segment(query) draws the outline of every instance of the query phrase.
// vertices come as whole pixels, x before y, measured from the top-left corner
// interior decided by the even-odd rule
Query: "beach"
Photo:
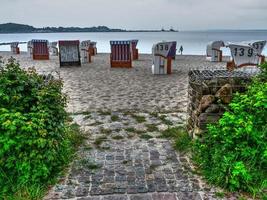
[[[59,179],[58,183],[50,190],[44,199],[101,200],[163,200],[216,199],[216,193],[221,190],[208,186],[198,174],[193,173],[194,168],[187,154],[178,152],[173,148],[172,141],[161,137],[162,132],[172,128],[184,127],[186,122],[188,98],[187,90],[188,86],[188,69],[225,69],[226,63],[212,63],[206,60],[204,56],[177,56],[173,63],[173,75],[152,75],[151,71],[152,59],[151,55],[145,54],[140,55],[140,59],[133,62],[133,69],[110,68],[109,61],[109,54],[99,54],[94,57],[92,63],[84,64],[80,67],[71,67],[59,68],[59,62],[56,56],[47,61],[34,61],[25,53],[13,56],[23,68],[35,67],[38,72],[46,74],[56,70],[64,82],[64,91],[68,96],[68,105],[67,110],[73,119],[80,127],[85,137],[85,142],[79,149],[75,158],[65,173]],[[12,54],[2,52],[5,62]]]
[[[214,69],[225,68],[226,62],[217,63],[206,61],[205,56],[192,56],[188,55],[182,56],[177,56],[173,63],[173,75],[152,75],[151,69],[152,61],[152,56],[147,54],[141,54],[139,60],[133,62],[133,69],[128,69],[110,68],[109,59],[109,54],[99,54],[93,57],[93,63],[84,64],[80,67],[69,67],[59,68],[59,61],[57,57],[52,57],[47,61],[33,61],[25,52],[20,55],[12,55],[18,61],[23,68],[35,67],[38,72],[46,74],[50,72],[57,71],[64,82],[64,92],[68,95],[69,101],[68,108],[68,112],[72,113],[83,112],[90,110],[109,110],[113,111],[124,110],[135,110],[151,112],[156,111],[166,112],[175,111],[186,112],[187,100],[187,84],[188,86],[187,74],[190,69]],[[1,53],[5,61],[11,56],[11,53]]]

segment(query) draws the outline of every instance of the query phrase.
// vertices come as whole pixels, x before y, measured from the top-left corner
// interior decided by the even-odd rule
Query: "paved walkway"
[[[184,115],[179,113],[167,113],[163,114],[147,113],[115,112],[91,112],[72,116],[75,122],[79,124],[87,135],[86,145],[85,143],[78,153],[78,157],[73,163],[67,176],[62,183],[56,185],[46,198],[49,199],[67,199],[90,200],[163,200],[216,199],[214,190],[206,186],[197,175],[195,175],[186,155],[176,152],[173,148],[170,140],[161,137],[161,132],[172,127],[182,126],[184,122]]]

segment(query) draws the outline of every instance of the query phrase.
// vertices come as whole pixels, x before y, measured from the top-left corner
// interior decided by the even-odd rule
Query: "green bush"
[[[17,192],[28,186],[39,188],[44,185],[50,184],[58,173],[62,170],[62,168],[68,161],[73,150],[72,143],[74,135],[66,124],[67,114],[65,110],[66,102],[66,98],[62,93],[62,87],[63,85],[61,80],[55,80],[45,81],[43,77],[38,75],[34,70],[26,71],[20,68],[18,63],[11,59],[5,67],[0,68],[0,197]]]
[[[267,78],[266,74],[267,64],[262,66],[262,73],[252,81],[246,92],[242,94],[236,94],[230,106],[230,111],[226,112],[217,124],[208,126],[208,131],[201,141],[197,141],[194,147],[194,154],[196,161],[199,165],[204,175],[210,182],[228,189],[231,191],[244,191],[256,194],[262,193],[266,191],[267,181],[267,139],[266,135],[267,129]]]

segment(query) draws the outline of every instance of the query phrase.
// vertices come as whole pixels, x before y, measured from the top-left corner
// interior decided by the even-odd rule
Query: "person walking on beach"
[[[182,56],[183,52],[183,46],[181,44],[179,51],[181,54]]]

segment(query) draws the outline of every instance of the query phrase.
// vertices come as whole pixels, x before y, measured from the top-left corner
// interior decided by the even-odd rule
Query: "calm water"
[[[265,31],[192,31],[170,32],[147,32],[145,33],[141,32],[129,33],[131,32],[121,33],[45,33],[23,34],[0,34],[0,43],[4,42],[21,41],[28,41],[32,39],[47,39],[50,41],[54,41],[66,39],[92,40],[97,42],[98,52],[110,52],[109,40],[139,39],[138,49],[142,53],[151,53],[151,48],[154,43],[164,40],[169,41],[177,41],[178,49],[182,44],[184,48],[184,54],[204,55],[206,50],[206,46],[208,42],[216,40],[222,40],[226,42],[237,42],[249,40],[267,40],[267,30]],[[9,51],[9,46],[0,46],[0,51]],[[21,51],[26,51],[26,44],[20,45]],[[229,55],[229,49],[225,48],[223,50],[225,54]],[[265,56],[267,53],[267,47],[265,47],[264,52]]]

